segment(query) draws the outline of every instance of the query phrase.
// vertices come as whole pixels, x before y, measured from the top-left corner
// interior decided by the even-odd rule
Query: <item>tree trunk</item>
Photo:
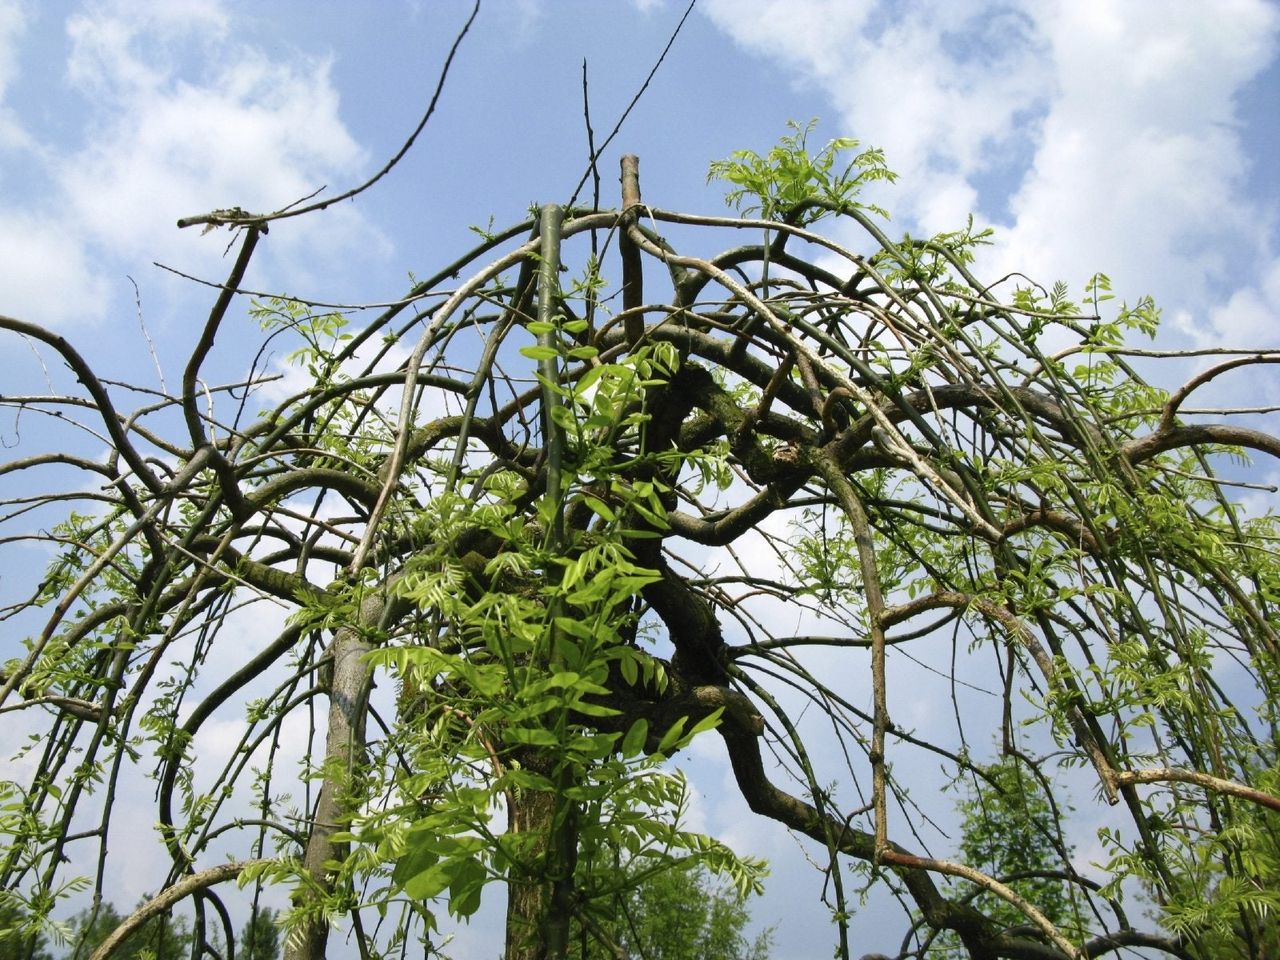
[[[556,806],[556,798],[553,794],[528,790],[516,790],[508,798],[508,827],[510,832],[530,835],[532,841],[524,859],[525,871],[513,865],[508,877],[508,901],[506,921],[506,946],[503,960],[544,960],[546,949],[543,934],[544,924],[551,908],[553,887],[544,867]],[[547,756],[534,751],[524,751],[518,760],[525,767],[546,776],[551,774]]]
[[[321,892],[332,892],[332,878],[324,864],[344,856],[345,850],[333,842],[332,835],[344,827],[350,805],[348,793],[353,770],[363,761],[367,705],[372,683],[372,672],[366,657],[372,647],[357,628],[343,627],[336,631],[331,650],[333,660],[327,735],[322,784],[303,864]],[[307,921],[297,933],[288,938],[283,960],[324,960],[330,925],[325,917],[317,917]],[[382,597],[366,597],[361,610],[361,621],[365,624],[378,622],[383,608]],[[314,897],[316,892],[302,887],[301,896]]]

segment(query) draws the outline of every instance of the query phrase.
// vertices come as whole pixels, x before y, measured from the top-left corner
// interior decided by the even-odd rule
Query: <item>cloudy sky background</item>
[[[856,2],[852,0],[701,0],[654,81],[602,162],[605,205],[613,205],[618,155],[638,152],[645,200],[657,206],[720,213],[720,189],[705,184],[707,162],[741,148],[768,149],[792,119],[822,118],[814,142],[847,135],[883,148],[901,180],[877,196],[894,213],[893,230],[926,233],[961,227],[970,211],[998,234],[981,267],[992,278],[1017,269],[1047,285],[1064,278],[1077,292],[1095,271],[1109,272],[1122,299],[1153,295],[1166,312],[1161,342],[1174,347],[1280,343],[1280,163],[1280,6],[1263,0],[1160,2]],[[153,266],[153,260],[213,281],[227,273],[226,234],[176,230],[175,219],[220,207],[273,210],[327,185],[331,193],[365,179],[390,156],[417,122],[448,47],[471,5],[455,1],[364,4],[215,0],[0,0],[0,313],[50,325],[78,344],[103,376],[154,382],[155,372],[139,323],[140,312],[171,384],[211,302],[208,291]],[[639,87],[685,8],[682,0],[488,0],[454,67],[438,111],[416,148],[376,190],[324,213],[273,225],[245,284],[251,287],[343,302],[386,301],[470,244],[468,225],[517,221],[531,202],[566,200],[586,168],[580,69],[588,61],[592,118],[599,143]],[[754,825],[706,800],[697,816],[774,860],[779,878],[758,916],[781,925],[780,958],[826,955],[831,942],[822,910],[792,915],[801,887],[815,896],[821,881],[790,853],[785,833]],[[42,389],[43,373],[28,352],[0,353],[0,393]],[[712,743],[693,752],[700,792],[713,798],[727,772]],[[1253,374],[1229,390],[1252,404],[1280,403],[1275,375]],[[230,379],[243,371],[244,358],[224,334],[215,361]],[[148,882],[132,873],[121,881],[121,903],[132,903]],[[865,946],[893,953],[903,924],[895,917],[887,935]],[[483,939],[460,959],[493,955]],[[17,426],[0,422],[0,437],[14,443]]]

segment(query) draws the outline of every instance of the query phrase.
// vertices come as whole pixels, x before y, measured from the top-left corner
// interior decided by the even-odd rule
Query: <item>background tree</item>
[[[1042,910],[1059,928],[1083,933],[1088,927],[1078,890],[1098,887],[1076,871],[1072,848],[1064,847],[1061,826],[1065,801],[1059,790],[1026,774],[1020,758],[1008,758],[975,772],[959,805],[963,820],[960,848],[966,862],[980,867]],[[1204,956],[1263,958],[1273,955],[1280,942],[1280,931],[1274,922],[1271,894],[1280,880],[1275,817],[1250,809],[1242,812],[1229,857],[1209,846],[1205,852],[1212,855],[1205,865],[1197,896],[1166,906],[1168,926],[1197,941]],[[1013,928],[1023,926],[1026,918],[1009,904],[996,901],[985,908],[991,917]],[[953,936],[944,934],[924,946],[927,956],[965,956]],[[1248,863],[1244,896],[1228,889],[1240,882],[1238,868]],[[980,888],[971,894],[976,901],[992,899]],[[1108,906],[1123,917],[1121,905],[1109,897]],[[1155,813],[1152,827],[1167,828]],[[1263,775],[1259,785],[1269,788],[1271,779]]]
[[[586,960],[616,960],[620,956],[642,960],[769,960],[772,931],[766,930],[749,941],[744,932],[750,918],[746,898],[740,892],[717,881],[702,868],[661,870],[628,887],[598,915],[576,924],[571,955]],[[615,874],[623,868],[613,867],[608,871]]]
[[[190,925],[185,917],[160,912],[151,918],[122,942],[115,955],[130,960],[179,960],[190,955],[192,936]],[[86,908],[78,913],[71,923],[72,932],[69,955],[76,960],[92,956],[126,918],[109,902],[103,902],[96,907]]]
[[[297,297],[259,297],[247,310],[272,342],[292,338],[305,383],[269,400],[255,370],[237,384],[204,384],[201,373],[233,308],[254,250],[301,208],[262,215],[223,209],[180,222],[233,231],[238,254],[195,341],[178,390],[148,389],[136,410],[64,338],[18,318],[0,317],[0,328],[56,354],[75,379],[50,396],[8,398],[19,409],[82,417],[109,454],[21,450],[2,472],[31,479],[10,501],[9,528],[37,509],[59,509],[65,521],[33,532],[58,553],[41,584],[7,610],[32,625],[25,654],[6,663],[0,706],[49,716],[11,797],[0,880],[23,907],[49,910],[71,853],[104,869],[120,830],[113,799],[146,756],[157,780],[155,821],[170,864],[159,895],[117,928],[117,939],[190,897],[197,931],[219,910],[218,883],[289,885],[287,958],[323,957],[332,920],[346,917],[362,950],[419,937],[431,952],[439,912],[470,917],[492,883],[507,888],[507,960],[569,956],[573,920],[588,921],[626,891],[590,864],[651,861],[655,872],[703,867],[747,892],[760,887],[760,865],[687,828],[688,786],[667,760],[712,729],[723,741],[744,802],[824,849],[838,952],[848,958],[852,884],[885,884],[922,917],[908,954],[942,930],[972,957],[1098,957],[1131,947],[1206,959],[1222,937],[1257,957],[1278,895],[1249,838],[1275,831],[1280,577],[1274,519],[1235,504],[1246,452],[1280,455],[1280,441],[1226,409],[1196,414],[1186,401],[1220,377],[1278,361],[1275,351],[1230,352],[1171,392],[1152,387],[1135,368],[1169,355],[1125,346],[1125,336],[1156,330],[1153,304],[1114,307],[1099,276],[1074,300],[1065,284],[983,283],[970,270],[980,232],[890,240],[859,190],[892,177],[879,153],[840,139],[812,152],[799,125],[766,157],[742,152],[711,168],[749,218],[685,214],[641,203],[636,158],[623,158],[621,210],[542,204],[533,219],[493,233],[364,323]],[[911,789],[912,770],[1002,780],[967,742],[971,726],[992,727],[1028,784],[1068,767],[1116,810],[1100,890],[1067,863],[1076,825],[1055,808],[1050,867],[1083,906],[1055,924],[1061,886],[1011,886],[984,848],[948,858]],[[950,681],[955,728],[908,730],[909,656]],[[191,746],[210,719],[243,711],[243,738],[223,768],[203,777]],[[310,728],[307,774],[298,783],[282,743],[286,720]],[[1137,880],[1160,918],[1143,928],[1122,908]],[[96,478],[55,492],[38,477],[57,466]],[[813,228],[827,217],[857,237],[839,245]],[[271,637],[267,607],[289,611]]]
[[[54,960],[49,947],[48,937],[37,927],[33,930],[28,923],[30,919],[27,913],[15,904],[0,899],[0,960]]]
[[[239,934],[237,945],[237,956],[247,960],[277,960],[280,950],[276,911],[269,908],[254,910]]]
[[[973,769],[963,784],[964,793],[957,807],[962,819],[959,851],[964,861],[998,880],[1023,899],[1034,904],[1058,929],[1080,936],[1089,928],[1081,915],[1082,900],[1075,894],[1079,885],[1088,882],[1073,870],[1073,849],[1065,843],[1060,825],[1069,808],[1061,791],[1027,771],[1019,757],[1007,757],[998,762]],[[1027,917],[1016,907],[978,886],[963,893],[969,901],[979,905],[992,920],[1009,928],[1025,927]],[[954,936],[944,932],[939,936],[928,935],[921,946],[922,954],[932,957],[968,955]]]

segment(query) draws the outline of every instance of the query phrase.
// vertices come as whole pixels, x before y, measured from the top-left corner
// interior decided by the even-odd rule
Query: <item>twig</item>
[[[889,723],[885,666],[885,638],[883,618],[886,609],[881,586],[870,522],[861,499],[833,456],[825,452],[817,457],[815,465],[843,508],[854,535],[867,606],[867,614],[872,647],[872,677],[874,710],[872,743],[869,758],[872,764],[875,843],[875,858],[879,858],[888,848],[886,791],[885,736]]]
[[[612,130],[598,150],[593,151],[591,162],[578,183],[569,201],[566,205],[566,209],[572,210],[583,187],[594,169],[597,158],[605,151],[616,136],[631,112],[647,89],[671,48],[696,4],[698,0],[691,0],[660,55],[641,86],[621,115]]]
[[[428,297],[437,296],[445,296],[452,291],[433,289],[393,301],[353,303],[331,302],[306,298],[284,293],[251,289],[244,287],[236,287],[230,291],[237,295],[261,298],[275,298],[310,307],[344,311],[360,311],[370,309],[400,308]],[[186,280],[218,290],[228,290],[227,284],[198,277],[154,260],[152,265]]]
[[[167,393],[164,376],[154,343],[146,326],[142,310],[140,290],[137,283],[131,275],[125,275],[135,290],[135,305],[140,328],[145,342],[156,369],[161,391]]]
[[[299,216],[328,207],[344,200],[350,199],[370,188],[385,176],[408,152],[434,113],[454,57],[480,10],[480,0],[475,0],[471,14],[455,38],[439,75],[435,89],[427,109],[414,130],[394,156],[373,176],[363,183],[336,196],[294,209],[292,204],[269,214],[251,214],[239,208],[221,209],[205,214],[181,218],[176,222],[179,229],[202,224],[212,227],[224,225],[255,225],[264,229],[270,221]]]
[[[1256,364],[1280,363],[1280,356],[1266,356],[1259,354],[1251,356],[1237,357],[1214,366],[1194,376],[1168,398],[1163,409],[1156,432],[1161,432],[1172,428],[1174,418],[1182,402],[1196,389],[1223,373],[1241,366]]]
[[[601,181],[597,162],[599,154],[595,146],[594,133],[590,116],[588,77],[588,62],[584,56],[582,67],[582,78],[583,112],[589,157],[589,170],[593,183],[593,209],[599,209]],[[593,232],[592,237],[593,245],[596,240]],[[597,252],[593,246],[593,253]]]

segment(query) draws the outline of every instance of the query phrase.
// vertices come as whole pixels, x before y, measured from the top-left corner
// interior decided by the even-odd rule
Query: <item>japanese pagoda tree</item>
[[[466,917],[505,888],[508,960],[619,952],[617,909],[645,879],[669,869],[708,870],[749,891],[761,884],[761,864],[688,827],[679,752],[696,736],[720,739],[743,801],[823,850],[838,955],[857,956],[848,926],[865,885],[886,885],[904,901],[902,957],[943,950],[977,958],[1094,958],[1136,947],[1173,957],[1266,956],[1280,905],[1278,529],[1248,477],[1250,456],[1280,456],[1280,441],[1241,410],[1203,410],[1199,397],[1280,358],[1276,352],[1219,350],[1202,358],[1128,344],[1158,326],[1153,303],[1116,304],[1102,275],[1079,290],[974,274],[980,231],[894,239],[863,188],[891,178],[879,153],[841,139],[813,151],[799,126],[766,156],[745,152],[713,165],[740,217],[677,212],[640,193],[636,158],[623,158],[620,205],[548,205],[420,275],[399,300],[375,310],[336,310],[300,296],[252,296],[240,288],[251,257],[297,214],[222,210],[186,220],[238,245],[175,388],[109,382],[67,338],[19,318],[0,317],[11,351],[25,338],[62,381],[47,394],[2,397],[6,407],[82,425],[108,449],[22,443],[6,451],[6,549],[40,539],[52,560],[35,590],[9,600],[1,708],[39,732],[3,789],[0,884],[31,945],[147,831],[168,851],[151,900],[95,952],[104,957],[140,923],[182,904],[196,948],[235,941],[235,888],[287,887],[286,956],[319,960],[339,922],[367,957],[434,935],[443,912]],[[259,368],[230,384],[204,382],[219,345],[252,329],[293,351],[288,391]],[[909,770],[967,786],[965,844],[934,831],[924,792],[907,792]],[[1015,810],[1032,796],[1037,856],[1005,861],[980,841]],[[192,744],[210,723],[238,720],[242,739],[222,769],[206,769]],[[902,721],[917,696],[951,699],[954,721],[916,730]],[[113,805],[128,778],[153,775],[155,804],[143,817]],[[1112,809],[1099,864],[1076,859],[1102,809]],[[286,732],[301,727],[309,745],[303,771],[284,759]],[[936,691],[897,678],[911,661],[936,671]],[[1054,797],[1063,776],[1073,780],[1075,812]]]

